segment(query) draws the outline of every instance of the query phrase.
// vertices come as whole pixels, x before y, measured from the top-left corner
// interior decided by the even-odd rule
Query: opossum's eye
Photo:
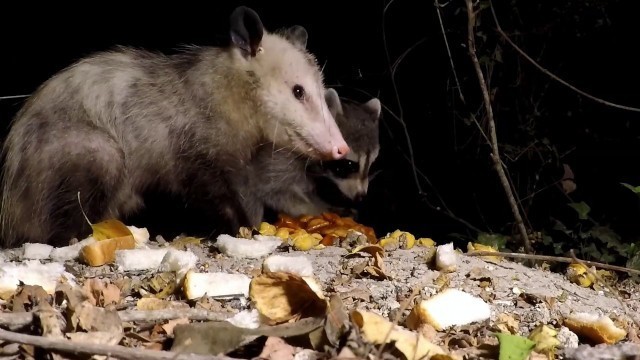
[[[299,100],[303,100],[305,96],[305,92],[304,88],[300,85],[296,84],[293,88],[292,90],[295,97]]]

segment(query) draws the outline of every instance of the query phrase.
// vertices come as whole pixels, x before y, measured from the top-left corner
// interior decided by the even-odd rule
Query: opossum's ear
[[[336,90],[332,88],[328,88],[325,92],[325,100],[329,109],[329,110],[334,118],[340,113],[340,115],[343,111],[340,99],[338,94]]]
[[[379,99],[377,98],[373,98],[363,104],[363,107],[366,112],[371,115],[375,122],[379,119],[381,112],[381,103]]]
[[[245,6],[240,6],[233,11],[230,17],[230,34],[232,43],[239,48],[244,51],[245,56],[250,56],[254,58],[261,43],[264,32],[264,28],[261,19],[255,11]]]
[[[285,37],[296,46],[302,49],[306,49],[308,38],[308,33],[304,27],[298,25],[294,25],[284,31]]]

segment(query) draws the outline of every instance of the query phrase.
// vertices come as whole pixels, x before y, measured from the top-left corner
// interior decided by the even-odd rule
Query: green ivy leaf
[[[583,248],[583,253],[587,254],[593,258],[598,258],[596,259],[602,258],[603,255],[596,244],[590,241],[589,245]]]
[[[633,256],[628,259],[626,263],[626,267],[637,270],[640,270],[640,251]]]
[[[500,344],[499,351],[499,360],[523,360],[527,359],[529,355],[534,348],[536,344],[535,342],[524,337],[513,335],[506,333],[496,333],[495,335],[498,339]]]
[[[594,226],[591,230],[591,234],[593,237],[598,239],[608,246],[606,248],[613,248],[621,254],[621,255],[628,256],[629,244],[623,244],[620,236],[607,226]]]
[[[621,183],[621,184],[635,193],[640,195],[640,186],[635,186],[635,187],[629,184],[625,183]]]
[[[582,201],[583,202],[575,203],[569,203],[568,205],[571,207],[578,213],[579,219],[584,220],[588,219],[588,215],[591,209],[590,209],[589,205]]]
[[[497,249],[502,249],[506,246],[508,238],[507,236],[500,234],[496,234],[480,233],[477,238],[477,242],[481,244],[495,247]]]

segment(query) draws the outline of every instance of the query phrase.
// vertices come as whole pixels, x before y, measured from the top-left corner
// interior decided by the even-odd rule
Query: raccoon
[[[229,233],[248,223],[248,218],[229,180],[234,173],[249,163],[257,147],[266,142],[315,159],[341,159],[350,151],[324,99],[323,75],[314,56],[306,48],[308,34],[302,26],[295,26],[270,32],[265,29],[258,13],[241,5],[230,14],[229,44],[216,47],[189,47],[177,54],[167,55],[119,46],[84,58],[57,73],[40,86],[17,113],[2,149],[3,165],[1,182],[2,196],[0,215],[2,245],[8,247],[31,241],[63,246],[70,238],[89,235],[90,229],[81,209],[92,222],[121,217],[141,210],[145,206],[141,193],[150,188],[178,195],[187,205],[201,207],[207,216],[225,219]]]
[[[292,153],[286,149],[278,149],[272,144],[263,145],[257,151],[255,156],[242,174],[237,172],[234,182],[252,227],[257,227],[265,216],[265,209],[294,216],[299,216],[304,214],[317,215],[323,212],[331,211],[346,215],[353,215],[352,206],[358,203],[367,195],[371,166],[378,156],[379,150],[379,121],[381,113],[381,103],[376,97],[362,104],[346,99],[340,99],[336,90],[329,87],[324,95],[328,106],[350,148],[350,152],[343,159],[330,161],[320,161]],[[319,192],[319,187],[333,186],[346,201],[333,202]],[[322,179],[329,182],[322,183]]]

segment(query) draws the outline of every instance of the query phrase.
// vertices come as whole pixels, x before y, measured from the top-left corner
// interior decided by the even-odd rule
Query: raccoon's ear
[[[343,111],[341,102],[338,94],[336,90],[332,88],[328,88],[325,92],[325,100],[329,109],[329,110],[334,118],[340,113],[340,115]]]
[[[298,25],[294,25],[283,32],[285,37],[292,43],[296,46],[302,49],[306,49],[308,38],[308,34],[305,28]]]
[[[230,34],[232,43],[243,51],[245,56],[255,57],[257,50],[260,47],[264,32],[263,24],[260,18],[256,12],[250,8],[243,6],[239,6],[234,10],[230,16]]]
[[[369,114],[376,120],[378,120],[380,116],[381,112],[381,103],[379,99],[377,98],[373,98],[371,99],[365,103],[363,105],[364,110]]]

